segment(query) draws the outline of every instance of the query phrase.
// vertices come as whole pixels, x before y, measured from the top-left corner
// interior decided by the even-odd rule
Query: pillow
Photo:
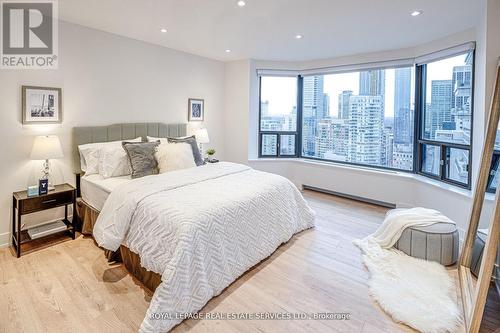
[[[126,152],[130,162],[131,170],[131,174],[132,178],[139,178],[150,175],[158,174],[158,164],[155,158],[155,153],[157,148],[160,143],[159,141],[155,142],[138,143],[128,142],[123,142],[122,145]]]
[[[169,143],[168,142],[167,138],[158,138],[147,136],[147,142],[153,142],[160,141],[161,144],[165,143]]]
[[[196,167],[192,151],[191,145],[187,143],[163,143],[159,145],[155,156],[158,162],[159,173],[163,173],[176,170],[189,168]]]
[[[130,175],[131,173],[130,163],[126,152],[121,146],[117,147],[113,146],[105,146],[100,149],[99,162],[99,174],[104,178],[117,177],[121,176]]]
[[[171,143],[187,143],[191,145],[193,155],[195,162],[197,166],[204,165],[205,163],[201,155],[194,134],[193,136],[182,138],[167,138],[168,142]]]
[[[122,140],[119,141],[93,143],[81,145],[77,146],[80,153],[81,170],[85,172],[87,175],[99,173],[99,164],[100,148],[110,146],[121,147]],[[132,140],[127,140],[130,142],[141,142],[143,138],[138,137]]]

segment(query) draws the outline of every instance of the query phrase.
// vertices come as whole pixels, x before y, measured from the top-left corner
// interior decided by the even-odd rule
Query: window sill
[[[473,195],[472,191],[448,184],[416,174],[395,170],[378,169],[369,167],[347,165],[347,164],[326,161],[322,161],[299,158],[254,158],[252,159],[248,159],[248,162],[259,163],[275,162],[280,163],[294,163],[314,165],[329,168],[337,168],[347,170],[353,172],[369,173],[387,176],[393,176],[413,180],[460,195],[467,198],[472,199]],[[491,193],[485,193],[485,201],[495,201],[495,195]]]

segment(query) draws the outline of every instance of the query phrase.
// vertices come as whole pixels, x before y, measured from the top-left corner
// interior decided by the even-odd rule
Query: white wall
[[[248,110],[250,106],[250,70],[250,62],[246,60],[230,62],[226,64],[225,69],[225,140],[224,144],[226,151],[226,155],[230,155],[233,161],[246,162],[248,157],[248,150],[242,148],[248,140],[249,130],[249,115]]]
[[[241,101],[242,107],[235,111],[243,112],[248,118],[250,125],[232,123],[234,133],[249,130],[248,140],[226,140],[227,159],[239,162],[245,162],[259,169],[280,174],[290,179],[299,186],[304,184],[352,195],[396,204],[400,206],[423,206],[438,209],[456,221],[461,232],[466,231],[469,214],[472,192],[433,181],[424,177],[397,172],[371,170],[367,168],[355,168],[333,163],[321,163],[298,159],[279,160],[275,159],[257,159],[258,123],[258,81],[255,68],[276,69],[305,69],[408,58],[440,50],[469,41],[477,41],[478,54],[476,60],[474,127],[473,150],[473,180],[474,184],[484,136],[485,121],[491,93],[484,93],[492,90],[493,82],[492,76],[496,62],[490,59],[499,57],[499,21],[494,18],[500,17],[499,2],[494,0],[482,0],[484,9],[482,19],[476,28],[466,30],[439,40],[412,48],[315,61],[311,62],[280,62],[250,61],[246,66],[229,63],[225,66],[233,70],[231,77],[226,77],[226,86],[234,87],[232,79],[250,75],[250,101]],[[482,226],[486,225],[492,209],[492,196],[488,194],[482,218]],[[227,90],[226,97],[226,106],[229,101],[236,103],[236,97]],[[244,161],[244,151],[249,161]]]
[[[0,245],[9,242],[8,234],[11,228],[11,191],[23,190],[39,176],[40,163],[28,161],[34,136],[47,133],[60,135],[66,158],[53,162],[55,182],[74,182],[71,160],[71,131],[74,126],[101,125],[124,122],[187,122],[187,104],[190,97],[205,99],[205,120],[203,126],[208,128],[212,146],[217,150],[217,156],[224,158],[224,93],[225,71],[223,63],[72,24],[61,22],[59,30],[59,70],[0,70],[0,132],[2,136],[0,160],[0,189]],[[62,87],[64,120],[61,126],[22,126],[21,121],[21,85]],[[54,211],[47,214],[39,214],[26,220],[35,223],[40,220],[56,218],[60,212]]]

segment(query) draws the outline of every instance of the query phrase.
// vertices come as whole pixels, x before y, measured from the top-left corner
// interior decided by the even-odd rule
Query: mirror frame
[[[497,130],[500,116],[500,58],[496,70],[496,79],[485,138],[483,146],[479,172],[476,180],[472,206],[469,219],[469,224],[468,229],[460,257],[458,268],[466,332],[469,333],[477,333],[480,327],[497,253],[497,249],[500,237],[500,189],[497,189],[495,196],[494,207],[489,226],[489,230],[482,258],[480,270],[476,285],[470,269],[472,253],[483,205],[492,159]]]

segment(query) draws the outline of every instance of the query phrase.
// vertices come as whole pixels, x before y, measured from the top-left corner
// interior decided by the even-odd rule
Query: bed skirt
[[[106,258],[111,262],[123,262],[124,265],[129,273],[133,275],[136,279],[140,281],[142,285],[151,291],[154,292],[157,287],[161,282],[161,275],[154,272],[148,271],[140,265],[140,259],[139,255],[131,251],[125,246],[121,245],[120,250],[115,252],[104,249]],[[81,232],[83,235],[92,236],[92,231],[96,222],[99,212],[87,204],[81,199],[77,199],[77,213],[81,223]]]

